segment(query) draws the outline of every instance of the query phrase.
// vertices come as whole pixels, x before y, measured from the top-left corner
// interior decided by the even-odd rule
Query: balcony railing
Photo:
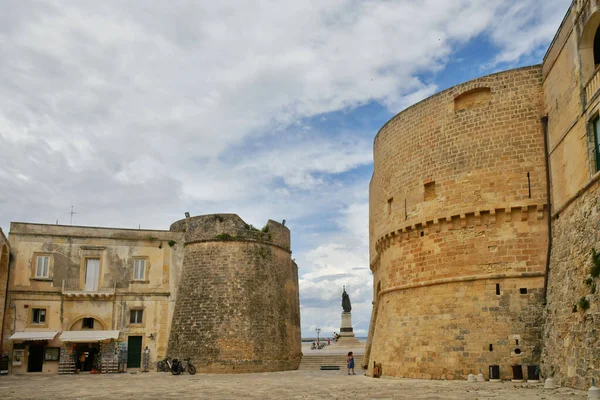
[[[588,81],[585,86],[586,102],[587,106],[592,100],[597,93],[600,86],[600,67],[597,67],[592,76]]]
[[[93,291],[87,291],[83,289],[79,288],[70,288],[66,287],[66,282],[64,279],[62,283],[62,288],[61,292],[63,296],[70,297],[103,297],[107,298],[113,296],[116,290],[116,282],[113,287],[114,288],[108,289],[100,289]]]

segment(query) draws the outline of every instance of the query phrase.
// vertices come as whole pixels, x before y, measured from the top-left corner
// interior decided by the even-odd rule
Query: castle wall
[[[471,370],[486,369],[491,364],[500,364],[502,378],[511,377],[510,364],[539,364],[542,304],[547,236],[547,217],[543,134],[540,121],[542,105],[541,67],[536,66],[499,73],[458,85],[418,103],[397,115],[380,130],[374,142],[374,172],[370,187],[370,230],[371,266],[374,276],[376,315],[368,362],[381,361],[384,375],[445,379],[464,378]]]
[[[300,361],[300,327],[298,273],[296,264],[291,259],[289,248],[289,229],[271,220],[263,231],[254,230],[236,215],[221,214],[196,217],[176,222],[172,225],[171,230],[185,230],[185,246],[182,275],[173,318],[168,352],[171,357],[191,357],[198,370],[204,372],[231,373],[277,371],[297,369]]]
[[[595,159],[600,156],[594,150],[593,129],[592,122],[598,115],[598,106],[600,75],[593,60],[593,38],[600,23],[600,13],[591,1],[578,1],[573,3],[544,60],[544,84],[545,110],[548,116],[549,157],[552,180],[552,248],[548,282],[547,303],[543,335],[544,339],[542,373],[546,376],[554,374],[558,384],[583,389],[589,388],[592,379],[600,374],[599,330],[600,326],[600,296],[593,292],[593,285],[584,283],[592,266],[591,255],[592,248],[600,251],[600,175]],[[585,310],[578,305],[583,297],[589,302],[589,309]],[[600,279],[593,279],[590,283],[600,285]]]

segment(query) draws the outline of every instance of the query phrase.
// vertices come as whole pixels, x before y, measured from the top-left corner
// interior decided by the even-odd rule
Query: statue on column
[[[345,284],[343,288],[342,299],[342,307],[345,313],[346,312],[351,312],[351,304],[349,296],[345,290]]]

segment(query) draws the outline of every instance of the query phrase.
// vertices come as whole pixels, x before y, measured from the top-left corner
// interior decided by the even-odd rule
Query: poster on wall
[[[24,357],[24,349],[14,349],[13,352],[12,366],[20,366],[22,365],[22,361]]]

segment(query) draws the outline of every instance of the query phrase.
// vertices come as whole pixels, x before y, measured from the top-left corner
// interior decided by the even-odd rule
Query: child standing
[[[348,375],[351,375],[350,371],[352,370],[352,375],[355,375],[354,368],[354,361],[353,352],[349,352],[347,357],[347,361]]]

